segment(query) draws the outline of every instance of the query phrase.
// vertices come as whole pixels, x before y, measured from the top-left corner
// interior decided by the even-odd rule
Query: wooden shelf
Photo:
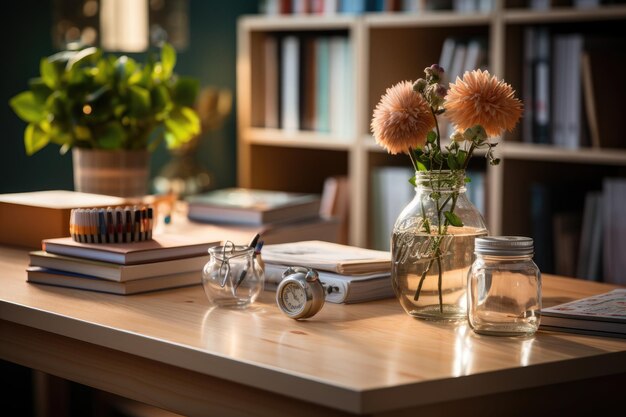
[[[504,142],[499,145],[498,150],[503,158],[510,159],[559,162],[598,165],[615,165],[626,166],[626,149],[602,149],[588,148],[572,149],[557,147],[551,145],[535,144],[530,144],[515,142]]]
[[[523,24],[558,23],[565,23],[569,22],[574,23],[589,21],[616,20],[623,19],[626,15],[626,5],[608,5],[592,9],[578,9],[569,7],[555,8],[548,10],[529,10],[525,9],[519,10],[508,10],[503,13],[503,19],[506,23]]]
[[[441,11],[437,12],[426,12],[422,14],[398,13],[369,13],[364,15],[365,23],[372,28],[387,27],[393,27],[397,28],[406,27],[433,27],[444,26],[449,27],[479,25],[489,25],[492,19],[491,14],[479,13],[461,14],[451,11]]]
[[[373,169],[381,166],[409,164],[408,160],[393,157],[375,142],[368,128],[373,109],[386,89],[398,81],[419,78],[423,69],[439,59],[443,42],[449,37],[466,38],[478,37],[488,41],[489,71],[513,85],[521,98],[523,81],[523,36],[525,27],[543,24],[554,25],[557,32],[577,31],[617,37],[626,36],[621,27],[626,21],[626,5],[607,5],[592,9],[578,9],[571,7],[557,7],[542,11],[505,7],[505,0],[496,0],[492,13],[459,14],[453,11],[427,11],[419,14],[403,13],[367,13],[362,15],[245,17],[239,21],[238,93],[238,114],[239,132],[238,161],[239,185],[255,187],[251,168],[280,171],[274,174],[276,178],[289,177],[283,158],[299,159],[305,156],[318,165],[337,163],[350,180],[350,243],[367,248],[371,240],[368,231],[372,215],[370,175]],[[263,101],[262,89],[252,82],[262,73],[263,55],[260,51],[264,37],[281,31],[308,34],[318,31],[324,33],[343,31],[342,36],[348,36],[352,52],[353,89],[349,101],[354,107],[350,122],[353,137],[343,139],[322,133],[256,128],[262,123]],[[605,175],[626,175],[626,149],[568,149],[547,145],[520,143],[506,138],[494,151],[504,164],[498,166],[485,166],[488,186],[486,190],[488,228],[491,234],[497,235],[520,230],[517,226],[527,220],[531,213],[522,207],[513,219],[505,213],[512,207],[503,203],[503,199],[519,199],[518,209],[527,198],[527,186],[532,181],[553,181],[557,173],[550,164],[558,163],[568,179],[583,177],[597,182]],[[516,129],[510,136],[519,140],[521,131]],[[484,161],[480,152],[474,159]],[[281,179],[273,185],[282,186]]]
[[[338,138],[328,134],[310,131],[298,131],[294,132],[277,129],[255,128],[251,128],[244,131],[241,135],[242,139],[252,144],[298,148],[307,148],[337,150],[347,150],[354,146],[353,140],[343,138]]]

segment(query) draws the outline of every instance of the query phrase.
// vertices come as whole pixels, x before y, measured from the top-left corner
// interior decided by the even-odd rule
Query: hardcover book
[[[123,295],[127,295],[158,290],[201,284],[202,274],[200,270],[166,275],[123,282],[119,282],[102,279],[93,276],[30,266],[26,269],[28,282],[103,292]]]
[[[151,240],[129,243],[93,244],[76,242],[70,237],[50,239],[46,239],[42,241],[43,250],[53,254],[78,257],[94,260],[126,265],[145,263],[200,256],[207,254],[209,248],[220,244],[220,241],[208,241],[200,237],[191,237],[176,235],[158,235]]]
[[[542,309],[540,327],[546,330],[552,330],[615,337],[626,338],[626,288],[620,288],[609,292]]]
[[[44,251],[33,251],[29,253],[30,259],[30,266],[35,266],[50,269],[92,276],[98,278],[114,281],[123,282],[166,275],[195,271],[200,271],[209,260],[208,253],[201,256],[131,265],[126,265],[55,254]]]
[[[48,190],[31,192],[0,194],[0,244],[14,245],[33,249],[40,248],[42,239],[69,236],[69,221],[72,208],[86,208],[116,206],[122,205],[126,202],[123,198],[103,195],[62,190]]]
[[[188,197],[188,218],[193,221],[216,223],[229,223],[247,225],[259,225],[286,222],[318,217],[320,208],[321,196],[317,194],[298,193],[242,188],[226,188]]]
[[[297,265],[347,275],[381,273],[390,273],[391,267],[390,252],[367,249],[335,243],[311,240],[280,244],[266,245],[263,250],[263,258],[265,262],[283,265]]]

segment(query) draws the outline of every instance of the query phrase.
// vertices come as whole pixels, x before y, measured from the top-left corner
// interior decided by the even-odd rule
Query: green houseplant
[[[81,191],[129,195],[141,193],[147,188],[149,155],[164,140],[168,148],[177,149],[200,133],[200,120],[193,107],[199,87],[197,80],[179,76],[174,72],[176,53],[172,46],[166,43],[160,49],[160,55],[149,54],[145,64],[125,55],[106,54],[98,47],[63,51],[42,59],[40,63],[40,76],[29,80],[29,89],[11,98],[10,105],[17,115],[27,123],[24,133],[25,152],[30,156],[50,144],[59,145],[61,154],[73,149],[75,188]],[[112,175],[119,177],[113,182],[129,185],[125,172],[144,190],[115,190],[104,184]],[[82,177],[90,173],[96,175],[85,183]],[[116,165],[111,168],[102,158]],[[88,169],[81,169],[80,165],[87,165]],[[127,161],[131,168],[123,167]]]

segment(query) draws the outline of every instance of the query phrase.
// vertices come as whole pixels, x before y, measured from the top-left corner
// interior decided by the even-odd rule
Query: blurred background
[[[2,129],[2,148],[0,152],[0,193],[55,189],[73,189],[71,153],[59,156],[59,146],[48,146],[30,157],[25,154],[23,139],[25,123],[19,119],[9,106],[9,98],[28,88],[28,80],[39,75],[39,60],[63,49],[67,43],[78,40],[98,45],[102,39],[98,13],[99,2],[94,0],[23,0],[11,3],[11,11],[2,12],[0,29],[4,43],[4,64],[1,71],[0,110],[0,125]],[[236,120],[234,100],[236,75],[236,19],[243,14],[257,13],[258,0],[240,0],[227,2],[176,0],[149,0],[148,25],[152,41],[164,38],[175,46],[178,56],[175,73],[196,78],[200,83],[200,88],[229,91],[234,98],[229,112],[216,128],[207,130],[197,142],[197,165],[211,174],[211,189],[235,185],[236,178]],[[151,178],[157,177],[176,156],[160,146],[151,159]],[[142,58],[146,52],[123,52],[132,57]]]

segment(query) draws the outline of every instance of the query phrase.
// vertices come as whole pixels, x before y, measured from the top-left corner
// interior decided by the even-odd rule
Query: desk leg
[[[34,413],[36,417],[65,417],[70,415],[70,389],[69,382],[63,379],[37,370],[33,370]]]

